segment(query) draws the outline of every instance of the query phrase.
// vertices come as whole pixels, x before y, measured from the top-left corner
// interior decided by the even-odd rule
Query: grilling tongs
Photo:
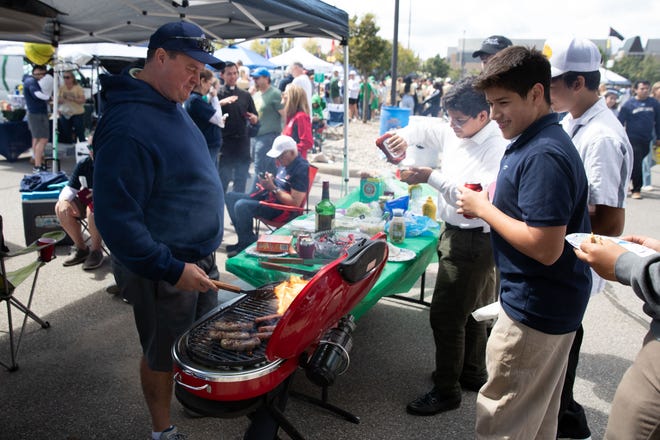
[[[212,283],[219,289],[230,291],[235,293],[246,294],[248,295],[256,292],[259,290],[254,290],[246,291],[244,290],[240,287],[236,285],[230,284],[215,280],[211,280]]]

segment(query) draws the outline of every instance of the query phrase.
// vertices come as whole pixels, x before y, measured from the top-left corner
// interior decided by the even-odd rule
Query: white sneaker
[[[646,185],[641,187],[641,190],[646,192],[650,192],[654,191],[654,189],[653,185]]]

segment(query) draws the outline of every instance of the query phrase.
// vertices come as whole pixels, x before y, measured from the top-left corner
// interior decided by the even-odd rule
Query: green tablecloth
[[[351,312],[357,319],[366,313],[381,297],[408,292],[425,271],[427,266],[435,258],[439,230],[436,230],[435,236],[407,238],[400,247],[412,250],[416,253],[416,258],[406,262],[388,262],[375,285],[360,303]],[[264,268],[259,265],[259,260],[244,253],[227,260],[225,267],[227,271],[256,287],[275,281],[287,279],[290,274]],[[350,193],[344,198],[335,203],[337,207],[347,207],[359,199],[359,189]],[[424,185],[424,195],[435,195],[434,189]],[[278,234],[287,235],[291,233],[285,226],[274,233]],[[294,266],[310,270],[310,266],[302,266],[290,265]]]

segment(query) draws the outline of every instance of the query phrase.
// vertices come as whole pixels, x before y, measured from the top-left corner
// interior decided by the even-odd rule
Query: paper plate
[[[281,257],[289,255],[289,253],[287,252],[274,253],[272,252],[265,252],[257,251],[256,246],[257,245],[253,245],[245,249],[245,253],[248,255],[256,257]]]
[[[624,240],[618,237],[614,237],[595,235],[595,237],[610,240],[630,251],[642,257],[645,257],[656,253],[656,251],[652,249],[642,245]],[[574,247],[579,248],[580,244],[593,236],[589,233],[574,233],[566,236],[566,241]]]
[[[390,254],[388,257],[388,262],[402,262],[409,261],[415,258],[416,257],[416,253],[414,251],[407,249],[400,248],[399,247],[400,251],[398,255],[394,255]]]

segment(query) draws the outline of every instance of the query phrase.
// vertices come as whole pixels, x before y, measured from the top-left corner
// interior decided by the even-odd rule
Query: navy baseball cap
[[[263,67],[262,67],[255,69],[251,74],[252,77],[262,77],[262,76],[270,78],[270,73],[267,68]]]
[[[218,69],[224,68],[225,63],[212,55],[215,49],[211,39],[207,38],[202,30],[194,24],[183,21],[165,23],[150,37],[148,49],[155,49],[160,48],[183,53],[198,61]]]
[[[512,41],[503,36],[498,35],[494,35],[485,39],[482,43],[480,50],[473,52],[472,57],[477,58],[483,55],[493,55],[498,52],[512,45]]]

